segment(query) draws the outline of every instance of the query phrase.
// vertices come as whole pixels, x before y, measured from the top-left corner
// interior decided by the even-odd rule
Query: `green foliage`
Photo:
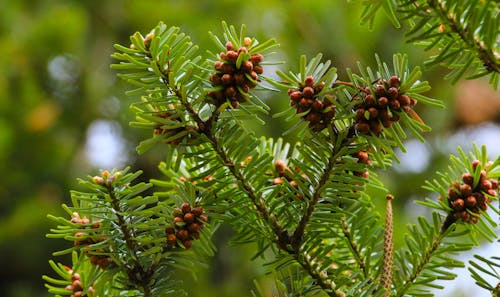
[[[448,187],[468,169],[475,184],[468,185],[488,197],[488,205],[495,213],[499,211],[489,202],[498,200],[498,171],[500,159],[488,164],[485,149],[476,149],[469,157],[460,150],[460,157],[451,158],[454,176],[442,174],[443,180],[427,184],[428,189],[441,193],[442,201],[427,200],[422,205],[437,209],[431,219],[419,218],[417,226],[410,225],[405,247],[397,247],[395,255],[385,245],[391,244],[392,231],[384,230],[384,224],[367,187],[389,192],[378,179],[374,168],[383,170],[397,160],[394,148],[405,150],[403,142],[408,132],[424,142],[422,134],[431,130],[413,108],[417,101],[430,107],[442,107],[442,102],[421,94],[431,89],[418,67],[411,68],[406,55],[394,54],[392,69],[376,55],[377,70],[359,65],[359,74],[347,69],[347,81],[338,80],[337,70],[319,54],[307,62],[306,56],[301,57],[298,71],[278,71],[280,82],[263,75],[260,62],[278,45],[273,39],[260,43],[257,39],[248,37],[244,26],[238,31],[224,22],[222,35],[210,34],[220,53],[205,58],[197,54],[198,48],[180,29],[161,23],[146,36],[136,33],[131,37],[131,46],[115,45],[117,52],[111,56],[120,62],[112,65],[120,77],[136,88],[128,93],[140,100],[131,107],[137,119],[131,125],[150,130],[153,135],[138,146],[138,152],[143,153],[163,141],[166,158],[158,167],[164,176],[146,183],[132,184],[141,173],[128,173],[128,169],[109,172],[80,181],[89,192],[71,191],[72,206],[62,206],[71,218],[48,216],[59,225],[47,236],[71,241],[74,246],[54,254],[73,253],[73,268],[66,269],[61,265],[49,262],[61,279],[45,277],[50,293],[71,295],[66,286],[74,271],[86,275],[84,286],[91,286],[97,297],[117,294],[149,296],[182,294],[182,287],[172,285],[172,268],[192,269],[215,250],[209,238],[219,224],[230,224],[235,232],[233,243],[252,243],[255,247],[255,256],[266,259],[266,271],[275,277],[275,293],[279,296],[433,296],[428,288],[439,288],[435,280],[452,280],[456,276],[448,270],[465,265],[453,257],[471,249],[475,240],[466,240],[478,233],[490,240],[496,239],[496,224],[486,212],[464,211],[460,221]],[[288,133],[297,132],[302,140],[292,145],[280,139],[261,137],[246,126],[245,120],[261,121],[270,108],[251,90],[258,86],[262,89],[280,93],[287,89],[292,105],[278,115],[298,123]],[[202,229],[207,218],[197,214],[196,229],[187,231],[193,220],[191,206],[206,209],[213,228]],[[382,287],[380,277],[395,256],[397,272],[392,276],[392,287]],[[491,179],[488,190],[479,187],[478,181]],[[389,1],[381,4],[394,17]],[[375,3],[366,13],[367,17],[377,10]],[[155,185],[153,195],[143,197]]]
[[[500,13],[500,8],[497,1],[491,0],[482,1],[456,0],[452,1],[434,0],[411,1],[405,0],[378,0],[376,1],[366,1],[365,8],[361,16],[361,23],[369,23],[371,28],[377,13],[381,8],[396,28],[400,28],[403,21],[409,28],[407,35],[407,41],[423,46],[428,51],[435,50],[438,54],[432,54],[425,64],[431,66],[439,64],[447,67],[451,70],[445,77],[455,83],[464,76],[468,79],[477,78],[484,76],[489,76],[490,84],[497,88],[499,80],[500,68],[500,62],[498,34],[498,25]]]

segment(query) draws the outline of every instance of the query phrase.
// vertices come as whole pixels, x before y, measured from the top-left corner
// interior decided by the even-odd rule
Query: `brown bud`
[[[240,68],[244,71],[250,73],[253,69],[253,63],[250,61],[245,61],[240,65],[242,66]]]
[[[411,101],[409,97],[406,95],[401,95],[398,99],[400,103],[401,106],[405,106],[410,105]]]
[[[208,217],[207,216],[203,214],[204,215],[200,215],[199,218],[202,222],[208,222]]]
[[[390,87],[387,91],[388,96],[392,99],[396,99],[398,95],[398,89],[394,87]]]
[[[199,216],[203,214],[203,208],[201,207],[195,207],[192,209],[192,213],[196,216]]]
[[[188,231],[192,233],[197,232],[198,232],[200,228],[199,229],[200,225],[197,223],[193,223],[188,226]]]
[[[311,122],[311,124],[315,124],[320,122],[321,120],[321,115],[319,113],[315,112],[310,112],[305,116],[305,120]]]
[[[472,189],[470,185],[466,184],[462,184],[461,186],[460,184],[460,189],[461,195],[466,196],[470,196],[472,193]]]
[[[221,61],[217,61],[214,63],[214,67],[216,71],[222,71],[224,64],[225,63]]]
[[[225,96],[228,98],[232,98],[236,95],[237,91],[236,87],[230,86],[225,89]]]
[[[82,290],[82,284],[80,280],[75,280],[72,283],[73,288],[74,286],[74,290],[78,290],[76,291]]]
[[[305,82],[304,82],[306,87],[313,87],[314,83],[314,78],[311,76],[309,76],[305,78]]]
[[[376,108],[372,107],[368,109],[368,110],[370,114],[370,119],[376,119],[378,116],[378,110]]]
[[[181,204],[181,207],[180,207],[184,215],[185,214],[189,212],[191,212],[191,207],[189,203],[185,202]]]
[[[480,185],[480,189],[483,191],[487,191],[491,189],[492,189],[492,182],[491,184],[490,180],[484,179],[482,181],[481,179]]]
[[[370,122],[370,128],[373,133],[377,135],[381,133],[383,128],[382,127],[381,123],[377,121],[373,120],[371,121]]]
[[[195,215],[193,213],[189,212],[184,215],[184,221],[186,224],[190,224],[194,222],[195,218]]]
[[[168,234],[173,234],[175,233],[175,229],[172,227],[166,227],[165,229],[165,233]]]
[[[283,175],[287,167],[287,166],[283,160],[277,160],[274,165],[275,167],[276,172],[277,172],[281,175]]]
[[[192,246],[192,241],[190,240],[184,240],[183,243],[184,247],[187,249],[191,248]]]
[[[365,103],[369,106],[371,106],[375,104],[375,97],[374,99],[373,95],[370,94],[366,96],[365,99]]]
[[[365,116],[365,109],[361,108],[358,108],[356,111],[356,119],[358,120],[362,120],[366,119]]]
[[[259,65],[255,65],[254,64],[253,69],[257,74],[263,74],[264,70],[263,66]]]
[[[229,62],[234,63],[236,62],[238,57],[238,53],[234,51],[227,51],[226,56],[226,60]]]
[[[465,204],[464,200],[459,198],[454,201],[453,201],[452,205],[455,210],[460,211],[464,209]]]
[[[384,108],[388,105],[389,101],[386,97],[380,97],[378,100],[378,104],[382,107]]]
[[[304,94],[304,98],[311,99],[314,95],[314,89],[310,87],[305,87],[302,91],[303,96]]]
[[[385,89],[383,85],[380,84],[376,86],[374,91],[377,97],[382,97],[386,95],[386,93]]]
[[[233,43],[231,41],[227,41],[225,46],[227,51],[233,50],[235,49]]]
[[[262,62],[264,58],[262,54],[252,54],[250,57],[250,61],[255,65],[256,65]]]
[[[302,97],[302,92],[298,91],[294,91],[289,95],[292,101],[293,100],[294,102],[298,102],[302,99],[303,95]]]
[[[323,103],[319,100],[314,100],[311,106],[312,110],[317,112],[323,109]]]
[[[182,225],[184,222],[183,218],[179,217],[175,217],[174,220],[174,224],[177,226]]]
[[[472,165],[473,170],[475,171],[478,165],[480,165],[480,161],[478,160],[473,160]]]
[[[292,179],[289,183],[293,188],[298,189],[298,184],[293,180]]]
[[[283,181],[282,181],[281,177],[277,177],[273,179],[272,182],[273,185],[281,185]]]
[[[496,179],[490,179],[490,182],[492,186],[491,189],[495,190],[498,189],[498,180]]]
[[[189,234],[188,230],[182,229],[183,230],[179,230],[176,235],[177,238],[182,241],[183,240],[185,240],[189,238]]]
[[[364,122],[359,122],[361,123],[356,123],[355,127],[356,131],[357,131],[361,133],[368,133],[370,131],[370,127],[368,123]]]
[[[476,198],[473,196],[468,196],[465,201],[465,206],[466,204],[467,208],[471,208],[470,209],[476,206],[477,202]]]
[[[230,85],[233,81],[233,76],[230,74],[226,74],[228,73],[224,74],[221,78],[221,80],[222,84],[226,85]]]
[[[396,76],[392,76],[389,80],[389,86],[397,88],[401,87],[400,86],[400,79]]]
[[[400,102],[396,100],[393,100],[389,102],[389,107],[394,110],[399,110],[401,107]]]
[[[169,234],[167,237],[167,243],[170,245],[175,245],[177,242],[177,238],[175,234]]]
[[[464,183],[469,185],[472,186],[473,184],[473,176],[469,173],[465,173],[462,175],[462,179]]]

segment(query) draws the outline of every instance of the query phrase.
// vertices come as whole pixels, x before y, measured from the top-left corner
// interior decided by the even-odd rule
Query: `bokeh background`
[[[157,163],[163,159],[161,148],[140,157],[135,152],[135,146],[151,132],[129,128],[128,123],[133,117],[127,106],[136,99],[123,94],[126,87],[109,67],[114,43],[128,44],[128,37],[136,31],[146,34],[160,21],[180,27],[202,48],[215,49],[206,32],[221,33],[221,20],[237,25],[245,23],[250,34],[261,39],[275,37],[281,45],[274,58],[286,62],[281,69],[296,68],[299,55],[305,54],[311,57],[321,51],[338,68],[342,79],[346,67],[356,68],[356,61],[361,61],[366,65],[374,65],[374,52],[378,53],[385,61],[392,62],[392,53],[407,52],[412,66],[421,65],[429,53],[404,41],[404,30],[397,30],[380,14],[372,30],[358,24],[362,6],[343,0],[263,0],[251,1],[209,0],[117,1],[0,0],[0,173],[0,295],[8,297],[48,296],[40,276],[52,273],[47,262],[53,252],[64,247],[66,242],[46,239],[45,234],[54,225],[45,217],[49,213],[63,215],[59,204],[69,202],[69,190],[77,187],[76,178],[96,173],[98,169],[110,169],[129,165],[134,169],[143,169],[145,178],[158,176]],[[401,241],[405,225],[419,215],[426,215],[425,211],[411,202],[430,195],[420,188],[424,179],[434,177],[435,170],[445,167],[449,153],[455,152],[458,145],[470,149],[472,141],[487,145],[492,159],[500,155],[500,94],[483,80],[463,81],[453,85],[443,79],[447,69],[437,67],[425,72],[425,79],[430,81],[433,89],[428,95],[442,99],[448,107],[444,110],[429,110],[418,105],[417,110],[434,131],[427,135],[428,142],[424,144],[412,139],[407,141],[408,153],[400,155],[401,163],[380,175],[396,198],[396,224],[397,240]],[[250,261],[252,246],[228,247],[225,243],[231,234],[230,228],[222,228],[216,237],[220,250],[195,283],[189,274],[180,274],[192,296],[251,296],[252,280],[262,269],[262,263]],[[485,290],[475,289],[467,273],[460,273],[460,281],[447,283],[445,292],[437,292],[438,296],[488,296]],[[279,137],[286,125],[276,120],[270,125],[256,127],[258,134]],[[288,104],[285,96],[262,96],[276,113]],[[499,245],[487,244],[479,252],[491,254]],[[288,140],[295,140],[293,134]]]

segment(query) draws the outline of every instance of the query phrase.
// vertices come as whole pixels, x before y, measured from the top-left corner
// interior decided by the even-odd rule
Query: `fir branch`
[[[127,267],[128,276],[130,281],[141,286],[143,289],[144,297],[148,297],[152,296],[152,288],[150,288],[150,281],[155,269],[154,265],[145,269],[140,262],[138,254],[138,248],[134,239],[133,230],[130,230],[127,226],[126,218],[122,215],[123,210],[120,206],[120,201],[116,195],[112,183],[105,186],[111,200],[111,204],[117,218],[118,225],[123,235],[129,253],[132,258],[134,263],[133,267]],[[137,279],[137,272],[141,276]]]
[[[352,253],[359,267],[363,272],[363,276],[367,278],[369,277],[368,272],[368,266],[363,257],[360,250],[358,245],[354,239],[354,236],[348,223],[345,217],[342,217],[340,227],[341,225],[342,231]]]
[[[414,282],[420,275],[424,270],[425,266],[430,262],[433,255],[438,249],[444,238],[444,236],[449,227],[456,221],[456,219],[453,214],[449,214],[441,226],[439,233],[434,236],[430,244],[426,248],[420,261],[416,266],[413,272],[403,283],[398,289],[396,293],[396,297],[402,297],[406,292],[414,283]]]
[[[451,27],[452,32],[456,33],[467,47],[472,51],[477,52],[479,58],[483,63],[487,70],[500,73],[500,60],[496,57],[500,57],[500,53],[496,52],[491,48],[486,48],[484,43],[477,37],[471,39],[468,35],[467,30],[457,14],[448,13],[446,5],[442,0],[430,0],[426,2],[430,8],[435,11],[437,15]],[[451,34],[447,34],[452,38]]]
[[[332,145],[331,152],[327,163],[324,169],[320,179],[317,185],[315,186],[313,194],[311,198],[308,202],[308,205],[305,212],[292,236],[292,244],[295,250],[299,250],[298,249],[301,243],[304,235],[305,229],[313,213],[317,203],[321,196],[321,191],[324,186],[328,181],[331,173],[333,169],[337,158],[337,154],[340,148]]]
[[[308,254],[304,254],[301,258],[298,254],[295,254],[294,257],[298,263],[302,266],[317,283],[329,296],[334,297],[341,297],[346,295],[339,290],[335,290],[336,286],[335,282],[328,278],[326,274],[321,275],[323,273],[314,268],[314,260]]]

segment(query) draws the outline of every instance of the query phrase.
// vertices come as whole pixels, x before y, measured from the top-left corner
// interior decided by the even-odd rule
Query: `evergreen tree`
[[[54,255],[72,254],[72,265],[49,262],[59,278],[44,276],[51,294],[76,296],[178,296],[185,293],[182,285],[174,281],[173,268],[193,270],[216,252],[210,238],[221,224],[230,224],[236,232],[233,243],[254,243],[256,257],[262,257],[267,261],[266,270],[274,276],[273,296],[431,296],[436,280],[453,280],[456,276],[450,269],[466,266],[456,257],[484,240],[498,243],[498,180],[500,176],[500,157],[489,161],[485,146],[465,152],[460,148],[450,159],[449,169],[424,183],[424,187],[440,195],[438,199],[428,198],[418,203],[434,210],[430,218],[419,217],[415,225],[409,225],[404,246],[393,246],[392,200],[396,199],[376,177],[398,159],[394,149],[406,150],[403,141],[410,134],[424,142],[423,133],[432,130],[413,108],[418,104],[443,108],[441,101],[423,95],[431,86],[421,79],[422,72],[419,67],[412,68],[406,54],[395,54],[390,64],[375,56],[376,68],[365,67],[360,63],[357,70],[346,69],[346,78],[338,78],[336,68],[319,54],[309,59],[305,56],[289,71],[277,71],[278,80],[266,74],[267,65],[273,65],[272,53],[279,46],[273,38],[262,42],[247,35],[245,25],[238,29],[223,22],[222,34],[209,33],[217,48],[215,53],[200,50],[181,29],[161,23],[148,34],[134,33],[130,45],[115,45],[113,70],[133,87],[127,94],[141,99],[130,107],[137,117],[131,124],[151,131],[151,137],[138,144],[137,153],[145,153],[154,146],[162,146],[166,159],[157,166],[165,177],[147,182],[136,182],[141,173],[129,169],[106,171],[79,181],[86,190],[71,192],[72,205],[62,205],[68,217],[49,216],[59,225],[47,236],[71,241],[71,247]],[[381,0],[368,3],[362,21],[371,22],[379,7],[383,9],[397,27],[403,20],[410,25],[409,39],[438,50],[427,64],[445,63],[451,67],[450,79],[457,80],[466,74],[473,78],[488,75],[493,86],[498,85],[498,3],[491,1],[403,1]],[[263,116],[272,111],[258,96],[259,92],[273,92],[276,101],[287,97],[290,107],[273,115],[294,124],[286,133],[295,133],[302,141],[290,145],[282,140],[257,136],[247,125],[248,121],[264,123]],[[498,297],[498,283],[487,283],[484,274],[498,277],[499,258],[476,255],[477,262],[470,262],[469,269],[477,284]],[[368,188],[377,188],[386,194],[386,214],[379,214]],[[254,296],[268,296],[267,292],[256,286]]]

